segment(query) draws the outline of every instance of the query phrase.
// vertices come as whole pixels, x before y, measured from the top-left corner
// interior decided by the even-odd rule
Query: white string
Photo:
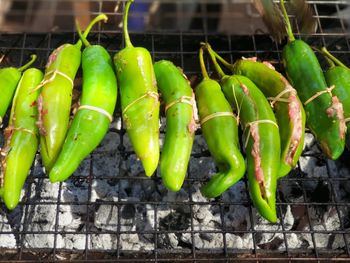
[[[136,103],[142,99],[149,96],[150,97],[154,98],[154,99],[158,100],[159,96],[159,94],[157,92],[149,91],[143,95],[130,103],[125,107],[122,113],[123,116],[127,110]]]
[[[93,111],[101,113],[103,115],[108,118],[111,123],[113,119],[113,118],[110,113],[105,110],[101,108],[89,105],[82,105],[76,110],[78,111],[82,109],[92,110]]]
[[[203,124],[211,119],[215,118],[216,117],[222,117],[227,116],[232,117],[236,119],[236,116],[231,112],[218,112],[211,114],[207,116],[200,121],[200,124],[203,125]]]

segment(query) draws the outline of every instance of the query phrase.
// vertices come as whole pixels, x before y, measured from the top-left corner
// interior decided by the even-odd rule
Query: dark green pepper
[[[229,76],[224,74],[217,62],[214,54],[209,44],[206,44],[207,49],[214,64],[214,66],[221,79],[220,83],[225,96],[236,112],[242,128],[244,137],[244,145],[247,158],[247,169],[250,195],[256,208],[263,217],[271,222],[277,222],[275,193],[276,192],[277,178],[280,166],[280,137],[277,123],[271,107],[263,94],[254,83],[245,76],[235,75]]]
[[[72,98],[73,82],[81,62],[81,49],[82,43],[80,39],[76,44],[64,44],[53,51],[48,60],[45,70],[45,74],[42,83],[37,87],[42,89],[38,100],[39,116],[38,121],[38,125],[40,133],[40,140],[42,161],[47,173],[49,173],[56,160],[65,139],[68,128],[70,115]],[[108,18],[103,14],[96,17],[89,25],[87,29],[84,33],[85,38],[95,23],[102,20],[106,20]]]
[[[323,151],[328,158],[336,159],[340,156],[344,149],[345,141],[345,134],[346,128],[343,113],[343,107],[338,97],[334,95],[332,87],[328,88],[320,65],[312,49],[303,40],[295,40],[284,4],[284,0],[281,0],[281,6],[287,26],[288,38],[289,42],[283,49],[283,63],[289,80],[298,93],[299,97],[303,103],[306,114],[306,124],[319,142]]]
[[[22,72],[26,69],[35,61],[36,57],[35,55],[31,55],[31,60],[28,62],[23,66],[19,68],[9,67],[1,69],[0,70],[0,85],[1,89],[0,104],[0,126],[1,126],[3,118],[6,113],[9,106],[11,102],[16,89],[18,83],[21,77]]]
[[[81,33],[78,24],[77,26],[78,32],[82,41],[86,47],[83,52],[82,57],[83,79],[82,95],[80,101],[80,105],[74,117],[59,155],[55,163],[50,172],[49,177],[51,182],[57,182],[66,180],[78,167],[83,159],[93,151],[102,140],[108,130],[116,104],[117,96],[117,83],[111,58],[108,52],[100,45],[91,45]]]
[[[1,173],[1,195],[8,209],[14,209],[17,205],[20,199],[21,190],[24,184],[35,157],[38,148],[39,138],[38,129],[36,125],[36,119],[38,114],[38,110],[36,106],[36,101],[39,94],[39,90],[35,90],[36,86],[40,83],[43,77],[43,73],[39,70],[34,68],[30,68],[25,71],[19,82],[14,98],[11,111],[9,126],[4,130],[5,145],[2,149],[1,154],[1,164],[2,168]]]
[[[292,87],[284,76],[275,70],[273,66],[267,62],[257,62],[256,58],[246,59],[241,59],[232,64],[229,63],[216,53],[213,51],[217,59],[219,59],[225,67],[229,68],[233,73],[247,77],[256,84],[259,89],[264,93],[265,97],[269,98],[273,107],[279,128],[280,132],[281,146],[281,165],[279,173],[279,177],[286,176],[296,164],[300,157],[304,146],[305,124],[305,112],[302,104],[296,93],[296,90]]]
[[[239,150],[238,127],[236,116],[233,114],[232,109],[221,90],[220,85],[214,80],[210,79],[204,65],[203,56],[203,48],[201,48],[199,58],[202,71],[203,79],[198,85],[195,90],[196,99],[198,106],[198,111],[203,135],[209,150],[219,169],[218,173],[212,176],[209,182],[201,188],[202,194],[209,198],[217,197],[242,178],[246,169],[243,157]]]
[[[127,28],[127,24],[128,14],[130,6],[133,1],[129,0],[126,4],[124,14],[123,22],[124,36],[126,47],[120,51],[114,56],[114,60],[120,92],[122,115],[126,130],[136,154],[143,164],[146,176],[151,176],[155,171],[158,165],[159,159],[159,100],[157,90],[157,86],[151,55],[145,48],[133,46],[130,40]]]
[[[181,189],[186,173],[193,143],[196,126],[195,116],[196,110],[194,95],[189,82],[183,72],[170,61],[163,60],[155,63],[154,68],[157,82],[159,90],[165,103],[166,123],[166,131],[160,161],[160,172],[164,185],[169,189],[173,191],[177,191]]]
[[[333,91],[334,95],[338,97],[341,103],[343,104],[344,116],[347,128],[346,139],[346,144],[349,150],[350,148],[350,90],[350,69],[340,61],[328,52],[328,51],[325,47],[322,48],[322,52],[326,57],[331,67],[324,73],[326,81],[329,86],[333,86],[335,87]]]

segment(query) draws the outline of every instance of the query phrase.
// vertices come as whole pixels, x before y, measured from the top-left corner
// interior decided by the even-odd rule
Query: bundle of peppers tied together
[[[278,178],[287,175],[296,164],[301,154],[304,144],[305,125],[310,129],[327,158],[336,159],[343,153],[345,143],[350,147],[350,135],[346,132],[350,117],[350,70],[323,47],[321,51],[331,66],[324,74],[312,48],[304,42],[294,38],[283,0],[281,4],[289,39],[283,50],[283,61],[288,80],[267,62],[259,62],[254,58],[243,58],[231,64],[218,55],[208,43],[201,43],[199,58],[203,79],[193,91],[182,70],[169,61],[164,60],[153,63],[149,52],[144,47],[134,47],[130,40],[127,28],[128,13],[132,0],[125,5],[123,32],[126,47],[114,55],[114,63],[106,50],[101,45],[91,45],[87,39],[88,34],[95,23],[108,18],[103,14],[97,16],[82,34],[77,22],[76,28],[81,39],[75,44],[64,44],[53,51],[48,60],[44,75],[39,69],[29,68],[36,58],[35,54],[27,64],[20,68],[5,68],[0,70],[0,118],[1,122],[13,98],[8,126],[4,131],[5,143],[1,150],[1,186],[0,195],[9,209],[15,209],[20,199],[20,193],[33,162],[39,145],[43,164],[51,182],[62,182],[71,176],[81,163],[99,144],[107,132],[113,117],[119,85],[122,117],[129,137],[137,157],[141,160],[146,176],[152,176],[160,163],[160,172],[164,185],[172,191],[180,191],[186,174],[196,128],[200,125],[209,150],[219,170],[201,189],[202,194],[209,198],[218,197],[247,173],[250,194],[257,211],[270,222],[277,222],[276,205],[276,187]],[[71,121],[70,117],[74,79],[81,63],[83,74],[82,93],[79,104]],[[160,156],[159,135],[159,115],[160,107],[159,92],[165,105],[166,129],[164,144]],[[219,77],[219,81],[209,78],[204,62],[204,50],[208,53]],[[243,133],[242,147],[239,142],[238,125]],[[220,63],[232,73],[226,75],[219,64]],[[86,48],[81,52],[83,44]]]

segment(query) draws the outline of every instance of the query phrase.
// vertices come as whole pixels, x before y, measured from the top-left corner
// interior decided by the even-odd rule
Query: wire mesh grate
[[[350,238],[350,186],[348,182],[350,153],[346,151],[338,161],[325,160],[311,134],[306,134],[306,144],[302,157],[297,166],[288,176],[278,181],[277,206],[280,221],[276,224],[269,224],[258,215],[250,200],[246,177],[219,198],[208,200],[200,196],[199,187],[216,169],[199,130],[196,134],[187,176],[183,188],[179,193],[170,193],[162,185],[159,172],[151,178],[146,178],[130,144],[120,117],[120,110],[116,110],[108,135],[98,148],[87,158],[76,172],[67,182],[52,185],[42,170],[39,153],[25,185],[22,200],[14,211],[10,212],[0,202],[0,262],[10,260],[30,262],[70,260],[76,262],[226,262],[234,260],[238,262],[257,262],[348,261],[350,256],[349,244]],[[144,32],[134,31],[131,36],[135,46],[143,46],[150,50],[153,60],[168,59],[181,66],[194,85],[201,78],[197,55],[200,41],[208,41],[219,54],[233,62],[236,58],[255,56],[262,60],[269,60],[278,70],[282,71],[281,58],[282,45],[274,43],[268,35],[261,32],[242,34],[216,32],[213,28],[214,18],[221,12],[206,0],[198,4],[191,26],[185,30],[159,30],[151,29]],[[317,33],[309,35],[296,34],[315,46],[324,45],[349,66],[350,62],[349,28],[345,10],[350,8],[348,1],[310,1],[318,23]],[[43,69],[50,53],[60,44],[76,42],[78,36],[65,28],[50,32],[0,33],[0,52],[5,55],[3,65],[20,66],[33,52],[39,56],[34,66]],[[101,24],[91,33],[90,42],[105,46],[112,56],[124,46],[120,29],[115,29],[109,24]],[[30,21],[36,1],[30,0],[24,10],[11,11],[13,16],[27,14],[23,21]],[[91,3],[94,9],[90,16],[106,10],[111,1],[78,1]],[[257,16],[249,2],[244,4],[253,18]],[[164,138],[165,119],[161,118],[161,139]],[[81,72],[79,72],[75,83],[78,91],[81,84]],[[72,11],[61,11],[60,15],[73,17]],[[120,11],[107,15],[120,17]],[[206,61],[207,67],[212,70],[210,63]],[[130,17],[144,16],[137,13]],[[61,5],[63,1],[56,1],[56,5]]]

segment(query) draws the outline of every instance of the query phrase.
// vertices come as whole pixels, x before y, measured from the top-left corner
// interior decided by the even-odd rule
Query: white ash
[[[5,212],[4,211],[0,211],[0,231],[4,233],[0,234],[0,247],[7,248],[15,248],[16,246],[16,238],[12,231],[11,225],[9,223]]]
[[[90,236],[90,243],[89,248],[92,249],[115,249],[115,251],[118,247],[118,237],[117,235],[109,234],[93,234],[91,235]]]
[[[331,185],[327,183],[329,176],[348,178],[349,170],[345,165],[332,161],[324,161],[314,157],[304,156],[300,159],[300,168],[304,173],[303,177],[311,180],[297,181],[279,180],[279,194],[282,200],[293,204],[285,205],[279,210],[281,223],[271,224],[259,216],[255,208],[251,209],[246,184],[243,180],[230,188],[219,198],[210,200],[202,196],[200,189],[201,185],[218,171],[212,157],[192,157],[189,166],[189,175],[191,179],[199,179],[185,182],[183,189],[176,193],[169,191],[161,182],[159,169],[153,179],[146,179],[141,163],[134,154],[128,155],[125,160],[116,150],[121,143],[119,133],[109,132],[94,154],[85,159],[75,174],[83,179],[72,179],[60,184],[51,184],[42,170],[40,156],[36,158],[33,168],[34,177],[22,192],[22,197],[30,190],[29,201],[36,203],[28,205],[26,216],[24,206],[19,206],[11,214],[0,213],[1,231],[7,232],[0,235],[0,245],[5,244],[10,248],[16,246],[20,237],[14,235],[16,228],[22,230],[25,221],[26,231],[37,231],[38,233],[24,235],[24,246],[35,248],[52,248],[56,239],[56,248],[84,250],[87,245],[89,249],[117,249],[118,243],[121,251],[152,251],[155,247],[155,241],[157,237],[157,247],[184,250],[193,246],[198,249],[222,249],[225,245],[230,249],[253,249],[255,240],[258,249],[272,249],[285,250],[284,238],[288,239],[288,248],[296,248],[313,249],[313,239],[311,233],[282,233],[282,222],[285,231],[311,231],[309,221],[311,221],[314,230],[330,232],[341,228],[338,210],[343,223],[347,228],[350,224],[346,219],[350,210],[346,207],[340,207],[337,211],[334,206],[310,205],[308,212],[306,206],[296,204],[301,201],[326,203],[330,200],[332,188],[337,192],[337,201],[348,202],[350,198],[350,184],[346,181],[334,181]],[[336,249],[345,247],[343,234],[315,233],[316,247]],[[195,135],[193,154],[201,154],[207,151],[207,146],[201,135]],[[312,135],[308,133],[305,140],[307,153],[320,153]],[[128,152],[133,150],[126,134],[123,138],[123,145]],[[120,128],[121,123],[119,118],[110,125],[114,128]],[[91,167],[94,178],[89,187],[89,178]],[[126,179],[115,179],[121,175]],[[87,235],[85,231],[94,231]],[[50,233],[39,233],[48,230]],[[250,214],[252,210],[253,216],[252,220]],[[305,188],[306,196],[302,193]],[[232,202],[239,203],[233,206]],[[248,233],[253,230],[257,233]],[[268,230],[272,233],[263,233]],[[148,204],[140,202],[153,202]],[[350,236],[346,239],[350,242]]]
[[[192,241],[192,237],[191,233],[184,233],[181,238],[182,242],[190,244],[194,243],[194,246],[198,249],[206,249],[210,248],[213,249],[218,248],[222,248],[224,247],[223,238],[223,234],[219,233],[194,233],[193,236],[193,243]]]
[[[314,136],[310,132],[306,132],[305,134],[304,145],[304,154],[315,153],[321,153],[320,149]]]

